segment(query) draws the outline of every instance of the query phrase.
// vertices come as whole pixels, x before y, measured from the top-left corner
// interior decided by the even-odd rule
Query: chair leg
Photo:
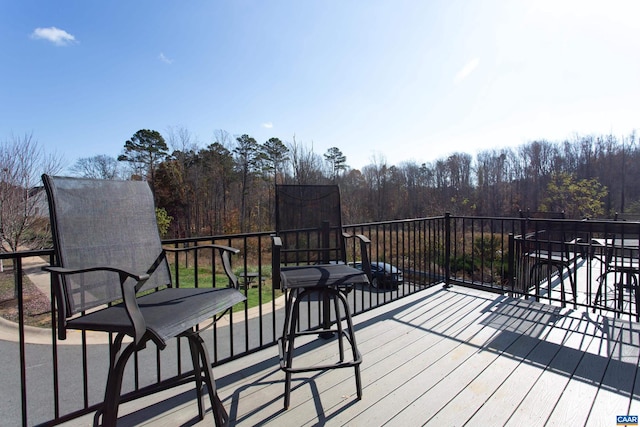
[[[568,268],[569,274],[569,279],[572,292],[573,296],[574,308],[575,310],[577,307],[577,286],[576,279],[573,274],[575,274],[570,270],[572,269]]]
[[[193,339],[192,339],[187,336],[194,370],[194,374],[196,385],[196,390],[199,415],[199,419],[203,421],[205,410],[204,412],[203,396],[202,394],[203,384],[202,380],[203,376],[202,367],[200,361],[199,352],[198,348]]]
[[[607,294],[607,286],[609,282],[608,276],[612,274],[614,275],[613,280],[614,299],[613,303],[617,304],[618,293],[617,289],[618,287],[616,284],[616,275],[615,271],[609,270],[605,271],[598,277],[597,282],[599,283],[594,302],[594,305],[600,304],[604,304],[606,308],[609,301],[609,297]],[[592,311],[595,312],[595,307]]]
[[[344,308],[347,325],[354,363],[354,371],[356,382],[357,397],[359,401],[362,399],[362,386],[360,369],[361,355],[357,347],[355,332],[347,299],[341,292],[337,291],[337,296],[342,302]]]
[[[566,307],[566,294],[564,280],[564,275],[565,267],[568,274],[569,282],[573,299],[574,307],[575,309],[577,306],[577,292],[572,271],[570,267],[566,265],[560,264],[556,264],[555,266],[558,272],[559,277],[561,286],[561,295],[562,307]]]
[[[193,367],[196,375],[203,375],[203,379],[206,384],[211,403],[216,426],[219,427],[228,426],[229,417],[218,395],[212,370],[210,360],[206,346],[203,340],[196,331],[187,335],[190,343],[190,347],[198,353],[200,360],[198,364],[198,368]],[[200,390],[197,391],[200,395]]]
[[[617,307],[619,311],[618,316],[620,315],[624,308],[624,273],[621,272],[619,282],[616,281],[616,275],[614,272],[614,278],[617,294]]]
[[[283,353],[285,360],[285,381],[284,404],[284,409],[288,409],[290,404],[292,372],[289,370],[292,368],[295,336],[297,324],[297,320],[299,315],[299,310],[300,294],[298,297],[292,300],[287,315],[289,324],[285,323],[284,329],[286,334],[283,337]],[[286,331],[288,326],[288,334]]]
[[[638,291],[638,280],[635,274],[630,272],[629,274],[629,278],[631,283],[631,290],[634,294],[635,304],[636,318],[636,322],[640,321],[640,310],[639,312],[640,304],[640,295]]]
[[[102,425],[107,426],[116,426],[117,416],[120,398],[120,394],[124,369],[129,358],[137,348],[133,341],[125,348],[110,369],[108,376],[102,412]],[[94,425],[98,425],[98,420],[100,412],[98,412],[94,418]]]
[[[320,290],[321,299],[326,308],[330,308],[329,300],[333,300],[336,317],[336,330],[327,331],[332,334],[338,332],[338,340],[340,361],[334,365],[293,368],[293,359],[295,347],[295,340],[300,301],[309,293],[317,293],[318,289],[297,292],[295,299],[292,292],[288,301],[282,338],[279,339],[281,367],[285,374],[284,409],[289,409],[290,403],[292,372],[299,372],[350,367],[354,366],[358,400],[362,399],[362,387],[360,369],[362,358],[357,348],[354,329],[347,299],[341,291],[337,289],[329,288]],[[345,362],[344,338],[349,339],[353,354],[353,362]],[[340,304],[342,304],[348,327],[348,331],[344,330],[342,323],[343,317]],[[331,323],[329,317],[325,315],[322,326],[331,329]],[[312,331],[298,332],[298,334],[306,334]]]

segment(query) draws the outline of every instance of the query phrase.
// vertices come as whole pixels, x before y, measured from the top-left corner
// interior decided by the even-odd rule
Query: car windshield
[[[390,264],[386,263],[376,262],[372,262],[371,265],[376,267],[380,270],[392,273],[399,273],[399,270],[395,267]]]

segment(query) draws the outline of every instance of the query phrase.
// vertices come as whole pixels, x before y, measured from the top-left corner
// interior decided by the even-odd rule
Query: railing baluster
[[[577,236],[589,236],[583,244],[575,240],[569,249],[583,252],[589,261],[596,250],[592,238],[605,238],[612,233],[626,238],[640,237],[640,224],[618,221],[525,220],[518,218],[461,217],[447,213],[439,217],[349,225],[344,228],[352,234],[363,234],[371,239],[370,260],[390,263],[403,271],[405,280],[396,290],[357,288],[348,299],[354,315],[436,284],[470,286],[496,292],[507,292],[513,296],[532,296],[540,299],[540,284],[530,288],[528,270],[522,247],[522,233],[528,226],[535,232],[545,228],[554,227]],[[26,363],[31,352],[38,351],[25,338],[24,258],[31,256],[46,256],[53,263],[55,254],[50,250],[0,254],[0,259],[13,261],[19,324],[18,333],[20,390],[14,390],[15,395],[20,395],[21,413],[15,415],[16,420],[2,420],[25,425],[62,422],[95,410],[97,406],[95,383],[94,350],[89,351],[87,334],[82,336],[80,351],[75,351],[80,362],[73,365],[68,355],[68,346],[57,346],[56,313],[52,313],[51,334],[52,380],[53,394],[52,402],[37,402],[35,390],[39,381],[49,381],[48,378],[27,378]],[[213,327],[206,339],[212,348],[213,365],[221,364],[274,344],[281,332],[278,327],[282,310],[276,307],[279,290],[271,288],[270,302],[262,292],[269,284],[271,232],[199,237],[197,238],[165,240],[163,244],[177,247],[207,243],[219,243],[243,249],[233,263],[245,270],[258,271],[258,318],[252,318],[246,305],[243,313],[229,314],[227,323]],[[180,342],[173,357],[161,360],[157,351],[152,357],[156,357],[155,371],[151,375],[139,370],[134,361],[134,391],[122,397],[128,399],[185,381],[191,370],[182,368]],[[204,267],[211,270],[211,283],[215,287],[217,262],[215,253],[199,258],[182,258],[176,253],[171,259],[175,286],[187,286],[191,278],[196,286],[208,286],[209,275],[197,270]],[[596,282],[598,271],[594,264],[594,271],[587,271],[586,295],[577,304],[588,309],[598,309],[635,318],[637,309],[633,300],[623,307],[607,306],[609,297],[604,294],[601,301],[594,301],[594,294],[600,288]],[[68,386],[58,382],[68,377],[68,371],[81,378],[83,384],[78,386],[77,408],[59,400],[59,388]],[[306,327],[317,326],[321,318],[316,301],[307,301]],[[301,243],[317,239],[319,230],[300,230],[287,237]],[[348,262],[357,261],[355,247],[350,245]],[[543,301],[557,302],[559,290],[552,295],[545,295]],[[172,377],[166,378],[165,370],[176,369]],[[109,360],[110,346],[105,346],[105,360]],[[181,264],[195,270],[187,275]],[[578,272],[572,271],[573,278],[578,280]],[[54,291],[54,283],[50,283],[50,294]],[[52,299],[50,305],[52,311],[56,306]],[[52,413],[43,413],[52,406]],[[466,259],[466,264],[456,262]],[[270,322],[263,316],[271,316]]]

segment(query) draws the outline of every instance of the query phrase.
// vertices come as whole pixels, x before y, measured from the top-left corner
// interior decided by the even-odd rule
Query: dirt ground
[[[50,325],[51,319],[51,304],[48,298],[25,276],[23,276],[23,293],[22,293],[24,312],[24,321],[26,325],[33,326],[46,326]],[[14,272],[10,270],[0,273],[0,317],[13,322],[18,323],[19,319],[18,306],[18,300],[14,294]]]

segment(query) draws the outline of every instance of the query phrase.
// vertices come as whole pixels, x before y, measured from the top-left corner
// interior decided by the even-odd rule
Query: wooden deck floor
[[[291,408],[283,410],[283,374],[278,368],[277,349],[273,347],[214,369],[221,398],[231,417],[231,425],[244,426],[268,425],[289,426],[404,426],[423,425],[446,426],[558,425],[567,426],[614,426],[617,415],[640,414],[640,385],[637,366],[640,353],[639,324],[572,309],[556,307],[460,287],[446,290],[438,286],[355,317],[358,345],[364,357],[362,366],[363,398],[359,402],[355,396],[355,383],[352,369],[294,375]],[[209,410],[205,421],[198,423],[192,385],[185,386],[121,406],[119,425],[212,425],[213,419]],[[301,363],[318,363],[334,355],[334,348],[315,339],[304,347],[309,350],[295,359]],[[73,421],[73,425],[87,425],[88,418]]]

